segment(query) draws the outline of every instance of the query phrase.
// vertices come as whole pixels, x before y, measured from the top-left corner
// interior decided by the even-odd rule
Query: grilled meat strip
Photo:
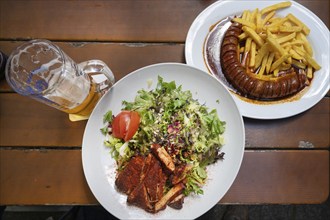
[[[115,183],[118,190],[128,195],[127,200],[128,204],[137,206],[149,212],[154,213],[166,208],[166,205],[171,204],[172,207],[178,208],[182,207],[184,198],[183,194],[184,184],[179,180],[185,169],[181,165],[179,171],[172,170],[174,166],[174,164],[170,156],[167,157],[167,151],[166,153],[158,146],[154,146],[151,153],[146,156],[136,156],[132,157],[123,170],[119,171]],[[176,180],[171,189],[165,193],[165,185],[167,181],[171,182],[172,177],[176,175]],[[176,199],[175,203],[171,203],[172,201]]]

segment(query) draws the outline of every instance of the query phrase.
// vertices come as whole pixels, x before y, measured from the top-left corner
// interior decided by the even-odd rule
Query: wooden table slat
[[[231,188],[219,203],[233,203],[252,204],[256,203],[291,204],[306,204],[321,203],[326,200],[329,194],[329,151],[325,150],[315,150],[311,151],[271,151],[267,152],[255,151],[246,151],[244,157],[239,173]],[[90,190],[84,176],[81,164],[81,150],[8,150],[2,149],[0,152],[0,177],[1,181],[0,192],[0,205],[30,205],[49,204],[96,204],[97,202]],[[307,172],[310,175],[302,175]],[[110,203],[114,201],[109,198]]]
[[[0,39],[20,39],[43,38],[55,40],[116,41],[126,42],[130,41],[137,42],[184,42],[190,26],[199,13],[203,11],[206,7],[212,4],[216,0],[200,1],[183,0],[177,1],[172,0],[168,1],[131,0],[119,1],[61,1],[61,5],[55,0],[48,0],[46,5],[43,1],[33,0],[17,0],[13,1],[7,0],[1,0],[0,5]],[[323,8],[329,8],[329,0],[323,0],[309,1],[307,0],[299,0],[298,2],[305,6],[318,15],[329,28],[329,13]]]
[[[184,52],[184,44],[165,44],[157,43],[159,44],[131,43],[81,43],[77,44],[73,42],[53,42],[57,45],[77,63],[89,60],[98,59],[103,61],[107,64],[114,74],[117,81],[126,75],[133,71],[148,65],[167,62],[172,62],[185,63]],[[0,41],[0,50],[4,53],[9,55],[13,50],[24,42],[20,41],[10,42],[12,41]],[[2,79],[0,82],[0,92],[7,92],[12,90]]]
[[[0,146],[19,146],[64,147],[76,147],[81,146],[86,121],[74,122],[69,121],[67,114],[38,102],[32,99],[13,93],[0,93],[0,112],[1,116],[0,125]],[[288,119],[276,120],[267,120],[263,121],[250,119],[245,118],[246,136],[246,148],[329,148],[329,98],[324,98],[315,106],[306,112]],[[302,124],[307,126],[300,126]],[[278,137],[284,137],[279,139]]]

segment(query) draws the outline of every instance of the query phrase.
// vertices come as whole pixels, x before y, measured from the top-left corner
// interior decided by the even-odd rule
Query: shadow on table
[[[293,220],[328,220],[330,216],[330,201],[328,197],[328,200],[322,204],[312,205],[218,205],[215,206],[202,216],[195,220],[259,220],[270,219]],[[12,209],[8,209],[4,206],[0,206],[0,220],[76,220],[116,220],[118,219],[109,213],[101,206],[79,206],[67,207],[66,211],[58,212],[48,210],[48,212],[40,211],[34,206],[29,212],[27,207],[24,208],[25,212],[19,211],[13,211]],[[56,206],[54,210],[56,210]]]

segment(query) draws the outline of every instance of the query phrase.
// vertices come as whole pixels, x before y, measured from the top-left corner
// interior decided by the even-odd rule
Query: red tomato
[[[138,129],[140,121],[140,117],[138,113],[139,112],[131,111],[122,111],[115,117],[112,123],[112,133],[114,137],[122,139],[126,141],[130,140],[134,135]]]
[[[122,138],[120,133],[119,122],[120,117],[115,117],[112,122],[112,132],[113,136],[118,138]]]
[[[128,125],[127,132],[124,138],[125,141],[127,141],[131,139],[134,135],[138,129],[139,127],[140,121],[140,117],[138,113],[139,112],[131,111],[130,120]]]

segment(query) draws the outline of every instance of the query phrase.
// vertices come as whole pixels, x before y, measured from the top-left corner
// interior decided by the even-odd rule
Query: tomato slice
[[[128,111],[122,111],[119,115],[119,121],[120,135],[121,137],[120,138],[124,139],[125,135],[126,136],[128,128],[128,126],[130,122],[130,112]]]
[[[112,135],[117,138],[123,138],[120,132],[119,121],[120,121],[120,117],[116,116],[116,118],[115,116],[112,122]]]
[[[140,121],[140,117],[138,113],[139,112],[131,111],[122,111],[115,117],[112,123],[112,132],[113,136],[117,138],[124,139],[124,141],[127,141],[131,139],[134,135],[138,129]]]
[[[138,113],[139,112],[131,111],[129,124],[128,125],[127,132],[124,138],[125,141],[127,141],[131,139],[137,131],[139,127],[140,121],[140,117]]]

